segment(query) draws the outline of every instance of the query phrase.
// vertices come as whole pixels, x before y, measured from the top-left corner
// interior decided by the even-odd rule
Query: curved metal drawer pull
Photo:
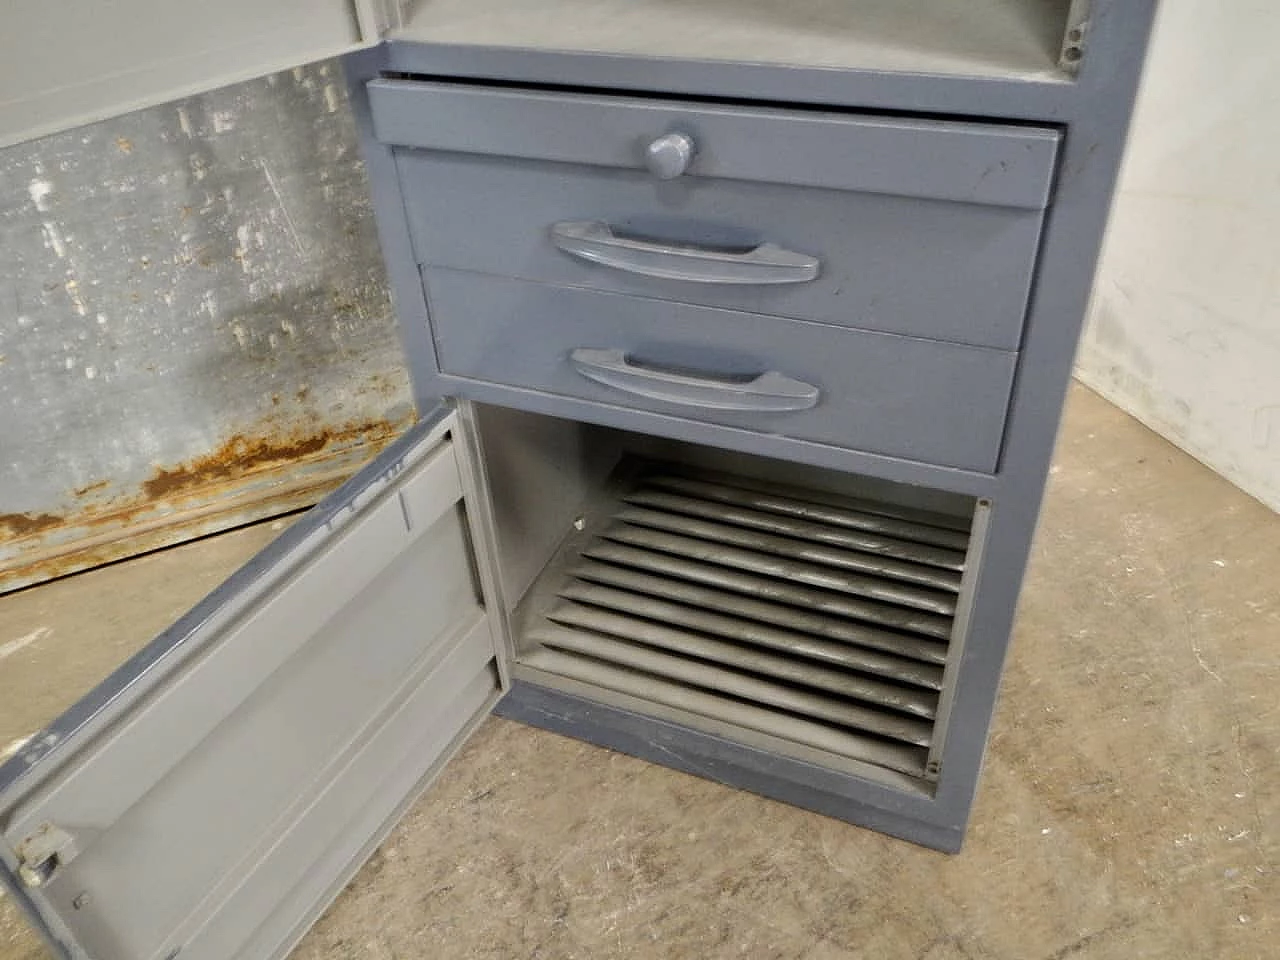
[[[744,252],[734,252],[637,239],[617,235],[609,224],[597,221],[565,221],[554,224],[550,230],[552,242],[560,249],[575,257],[632,273],[661,278],[713,284],[787,284],[808,282],[818,277],[820,262],[817,258],[786,250],[772,243],[765,243]]]
[[[769,370],[749,380],[726,380],[639,366],[631,362],[623,350],[579,348],[571,352],[569,360],[579,374],[598,383],[639,396],[707,409],[762,412],[779,412],[805,410],[817,404],[821,392],[814,386]]]

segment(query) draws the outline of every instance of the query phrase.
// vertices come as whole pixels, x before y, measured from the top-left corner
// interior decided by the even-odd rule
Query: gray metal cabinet
[[[405,437],[0,768],[0,876],[64,957],[280,957],[286,952],[480,719],[491,710],[925,844],[957,851],[969,815],[1022,576],[1152,14],[1151,2],[938,0],[911,6],[847,0],[798,13],[789,5],[665,4],[661,18],[636,0],[332,5],[314,0],[280,9],[298,32],[245,5],[191,58],[159,56],[157,41],[183,35],[165,20],[72,69],[66,87],[20,67],[0,124],[10,138],[162,96],[314,54],[386,40],[348,58],[348,72],[421,420]],[[137,40],[141,66],[88,95],[74,94]],[[19,63],[39,67],[52,49],[31,7],[19,24],[38,41]]]

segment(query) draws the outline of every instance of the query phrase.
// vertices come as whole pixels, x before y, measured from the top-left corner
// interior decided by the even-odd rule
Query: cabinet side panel
[[[16,0],[6,5],[0,55],[0,147],[225,84],[346,52],[362,42],[354,7],[346,0],[275,0],[269,3],[235,0],[214,4],[168,0],[118,0],[112,3],[84,3],[73,0]]]

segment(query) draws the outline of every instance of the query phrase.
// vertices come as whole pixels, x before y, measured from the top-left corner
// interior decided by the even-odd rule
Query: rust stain
[[[77,497],[82,497],[86,495],[106,488],[109,484],[109,480],[103,479],[87,485],[73,490],[73,494]]]
[[[230,522],[218,516],[179,522],[139,534],[122,531],[118,538],[46,557],[4,571],[0,579],[0,598],[6,593],[139,556],[181,544],[195,538],[305,510],[341,484],[343,477],[326,478],[314,485],[295,491],[275,500],[233,512]]]
[[[385,420],[288,436],[256,436],[237,434],[225,441],[215,450],[183,464],[158,469],[142,486],[145,495],[150,499],[162,499],[190,489],[241,478],[264,466],[273,466],[306,458],[328,448],[359,442],[368,437],[387,435],[395,430],[394,425]]]
[[[127,138],[122,136],[117,138],[115,142],[118,149],[121,153],[128,154],[132,152],[133,148],[133,143]]]
[[[62,518],[54,514],[44,513],[35,514],[29,513],[8,513],[0,515],[0,530],[5,531],[8,537],[25,537],[57,526],[62,522]]]
[[[326,428],[299,426],[286,430],[268,420],[255,426],[263,435],[236,434],[209,454],[178,465],[157,468],[138,492],[58,514],[0,514],[0,542],[30,541],[32,549],[20,549],[12,559],[16,565],[0,569],[0,593],[130,557],[232,526],[308,507],[333,488],[398,435],[414,418],[412,414],[394,421],[385,418]],[[73,492],[82,496],[108,484],[102,481]]]

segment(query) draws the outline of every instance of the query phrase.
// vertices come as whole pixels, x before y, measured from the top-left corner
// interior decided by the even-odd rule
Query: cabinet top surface
[[[1044,81],[1067,78],[1058,63],[1070,0],[418,0],[392,38],[418,42],[590,53]]]

